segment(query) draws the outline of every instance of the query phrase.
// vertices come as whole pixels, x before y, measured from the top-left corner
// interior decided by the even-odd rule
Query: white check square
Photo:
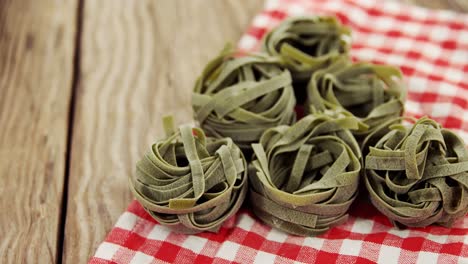
[[[216,254],[216,257],[224,259],[231,261],[234,261],[236,255],[239,250],[240,246],[239,244],[231,242],[232,241],[227,241],[221,244],[223,245],[221,246]]]
[[[370,234],[372,231],[374,223],[375,222],[371,220],[367,220],[358,218],[353,225],[351,231],[354,233]]]
[[[358,240],[344,239],[339,252],[343,255],[359,256],[361,254],[359,254],[362,247],[363,242],[362,240]]]
[[[394,264],[398,263],[398,256],[400,256],[401,249],[399,248],[394,247],[390,246],[382,245],[380,249],[378,261],[376,262],[380,263],[391,264],[396,263]]]
[[[119,250],[120,246],[112,243],[104,242],[98,247],[98,248],[95,254],[95,257],[107,260],[112,260],[113,257],[118,250]]]
[[[170,235],[171,231],[169,228],[161,225],[155,225],[152,230],[148,235],[147,238],[161,241],[165,241],[166,238]]]
[[[417,258],[417,264],[436,264],[438,261],[438,257],[439,255],[435,253],[423,251],[420,251]]]
[[[115,227],[119,227],[119,228],[127,230],[131,230],[135,227],[138,217],[135,215],[129,212],[125,212],[120,216],[115,225]]]
[[[268,233],[266,239],[269,240],[281,243],[285,242],[288,236],[287,234],[274,228]]]
[[[150,264],[153,260],[154,258],[151,256],[145,254],[141,252],[137,252],[133,258],[131,259],[130,264]]]
[[[275,258],[276,256],[272,254],[266,252],[260,251],[259,250],[255,258],[254,263],[254,264],[258,264],[273,263],[275,262]]]
[[[185,248],[189,249],[198,254],[200,254],[206,244],[208,240],[204,238],[196,236],[187,236],[186,240],[183,242],[182,247]]]

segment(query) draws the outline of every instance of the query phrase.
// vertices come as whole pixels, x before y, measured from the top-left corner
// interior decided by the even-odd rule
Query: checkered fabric
[[[251,214],[246,206],[234,217],[227,221],[218,233],[204,233],[196,235],[186,235],[176,234],[157,223],[146,213],[138,202],[133,201],[118,221],[88,263],[286,263],[425,263],[468,263],[468,216],[460,220],[450,229],[436,226],[398,230],[364,199],[352,206],[350,221],[318,237],[299,237],[286,234],[263,224]],[[406,76],[408,91],[406,115],[419,117],[427,115],[457,132],[468,142],[468,16],[448,11],[433,11],[392,1],[368,0],[267,0],[264,11],[255,17],[252,24],[238,44],[241,51],[257,50],[262,36],[286,17],[304,14],[328,14],[335,15],[353,30],[352,47],[352,59],[399,66]]]

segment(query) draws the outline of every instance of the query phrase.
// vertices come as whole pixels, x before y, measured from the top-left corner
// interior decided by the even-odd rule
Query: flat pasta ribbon
[[[250,149],[253,142],[257,142],[265,129],[279,125],[290,124],[295,121],[294,107],[296,102],[291,84],[291,77],[289,71],[280,66],[277,59],[258,54],[236,58],[230,49],[226,47],[216,59],[208,63],[195,85],[192,101],[195,118],[207,134],[214,137],[230,137],[238,146],[244,150]]]
[[[372,203],[397,226],[423,227],[433,224],[437,224],[450,227],[455,220],[464,216],[468,211],[468,152],[463,141],[454,132],[443,128],[436,122],[428,118],[421,118],[410,126],[404,126],[397,120],[391,121],[377,130],[366,139],[367,154],[365,158],[365,183],[370,195]]]
[[[262,50],[272,56],[279,56],[291,73],[295,82],[307,82],[313,72],[328,65],[343,55],[347,56],[350,46],[350,29],[342,25],[335,17],[321,16],[307,16],[305,17],[295,17],[287,19],[278,26],[265,35],[262,41]]]
[[[304,236],[318,235],[326,231],[331,227],[347,221],[349,207],[357,195],[357,189],[359,181],[360,163],[360,153],[359,146],[348,128],[353,129],[357,128],[356,120],[351,118],[334,119],[325,115],[308,115],[291,126],[280,126],[266,130],[258,144],[252,144],[255,156],[249,170],[249,178],[251,183],[250,194],[250,200],[254,213],[267,224],[289,233]]]
[[[172,119],[168,118],[164,120],[167,138],[152,145],[150,151],[137,163],[135,176],[130,177],[130,184],[133,194],[151,216],[160,223],[170,227],[176,232],[191,234],[206,231],[217,232],[224,221],[237,212],[244,200],[247,190],[247,163],[241,151],[230,138],[215,139],[207,137],[201,129],[188,126],[182,126],[176,131],[173,127]]]
[[[358,120],[360,126],[358,130],[352,131],[358,141],[362,140],[368,135],[377,127],[387,121],[401,116],[404,111],[404,104],[406,92],[402,83],[402,75],[399,69],[391,66],[374,64],[361,62],[359,63],[353,63],[346,58],[341,58],[326,68],[318,71],[313,74],[307,88],[307,98],[308,112],[314,113],[319,112],[324,112],[331,115],[353,117]]]

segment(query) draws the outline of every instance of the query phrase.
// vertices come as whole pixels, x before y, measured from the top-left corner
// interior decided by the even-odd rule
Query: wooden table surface
[[[190,121],[192,117],[190,100],[193,83],[205,63],[218,52],[227,41],[236,42],[253,17],[262,8],[263,0],[210,0],[118,0],[85,1],[81,0],[0,0],[0,263],[86,263],[117,219],[132,199],[127,183],[127,176],[133,173],[135,164],[146,148],[163,132],[159,121],[164,114],[173,114],[179,123]],[[467,0],[412,0],[417,4],[438,8],[461,10],[468,10]]]

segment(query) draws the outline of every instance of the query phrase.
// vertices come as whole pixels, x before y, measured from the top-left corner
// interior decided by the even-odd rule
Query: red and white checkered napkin
[[[303,237],[291,236],[262,224],[245,208],[223,226],[218,234],[206,233],[188,236],[176,234],[156,223],[135,200],[120,218],[105,240],[98,248],[90,263],[260,263],[333,263],[373,263],[468,263],[468,216],[460,220],[450,229],[435,226],[400,230],[393,228],[388,220],[365,201],[357,202],[351,210],[351,217],[346,224],[336,227],[320,237]],[[456,130],[468,143],[468,16],[447,11],[433,11],[392,1],[352,0],[268,0],[264,11],[255,17],[253,24],[239,42],[239,48],[244,51],[257,50],[263,34],[288,16],[304,14],[329,14],[338,16],[342,22],[352,28],[353,32],[351,55],[356,60],[364,60],[399,66],[407,77],[408,86],[407,115],[418,116],[428,115],[447,127]]]

